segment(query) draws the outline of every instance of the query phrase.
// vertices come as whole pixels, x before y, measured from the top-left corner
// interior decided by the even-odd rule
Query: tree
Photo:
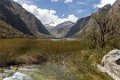
[[[105,35],[110,32],[110,26],[109,28],[110,20],[109,16],[105,13],[97,13],[99,14],[94,14],[93,17],[92,17],[96,24],[94,24],[97,28],[98,26],[98,31],[99,35],[97,41],[98,39],[98,43],[101,48],[104,48],[106,45],[105,39]]]

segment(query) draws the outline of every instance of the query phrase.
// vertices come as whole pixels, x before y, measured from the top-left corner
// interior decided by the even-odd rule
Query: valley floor
[[[96,65],[99,64],[100,64],[102,57],[110,50],[108,49],[101,50],[101,49],[92,50],[87,48],[87,44],[83,41],[77,40],[57,40],[59,41],[53,40],[44,40],[26,39],[4,39],[0,40],[0,67],[1,65],[0,73],[3,73],[4,75],[4,69],[5,71],[6,67],[13,66],[17,66],[18,68],[18,70],[17,71],[28,75],[32,75],[33,80],[113,80],[106,74],[102,73],[98,71]],[[24,70],[20,70],[23,65],[33,65],[31,66],[37,65],[37,68],[32,68],[34,69],[38,69],[36,73],[36,71],[31,72]],[[13,73],[12,73],[11,76],[15,74]],[[13,68],[14,70],[12,71],[15,71],[14,67]]]

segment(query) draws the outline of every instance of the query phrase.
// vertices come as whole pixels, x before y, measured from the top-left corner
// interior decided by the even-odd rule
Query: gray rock
[[[103,57],[102,62],[102,64],[101,65],[97,65],[98,69],[102,72],[106,73],[111,76],[114,80],[120,80],[120,65],[119,65],[115,62],[120,59],[120,50],[116,50],[118,49],[114,50],[111,51]]]

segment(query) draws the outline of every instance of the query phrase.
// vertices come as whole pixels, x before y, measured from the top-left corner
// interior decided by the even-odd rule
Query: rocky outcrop
[[[103,72],[108,74],[109,75],[115,80],[120,80],[120,63],[119,65],[120,61],[120,50],[116,50],[118,49],[114,50],[111,51],[103,57],[101,65],[99,65],[97,66],[99,70]]]
[[[96,13],[104,12],[108,12],[111,8],[112,6],[109,4],[106,5],[102,8],[98,9],[98,12]]]

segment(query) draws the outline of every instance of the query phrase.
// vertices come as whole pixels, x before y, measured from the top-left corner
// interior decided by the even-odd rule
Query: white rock
[[[109,75],[115,80],[120,80],[120,65],[119,65],[114,62],[118,60],[119,58],[120,60],[120,50],[116,49],[117,50],[113,50],[111,51],[103,57],[102,61],[102,65],[97,65],[98,69],[102,72],[105,72]]]

